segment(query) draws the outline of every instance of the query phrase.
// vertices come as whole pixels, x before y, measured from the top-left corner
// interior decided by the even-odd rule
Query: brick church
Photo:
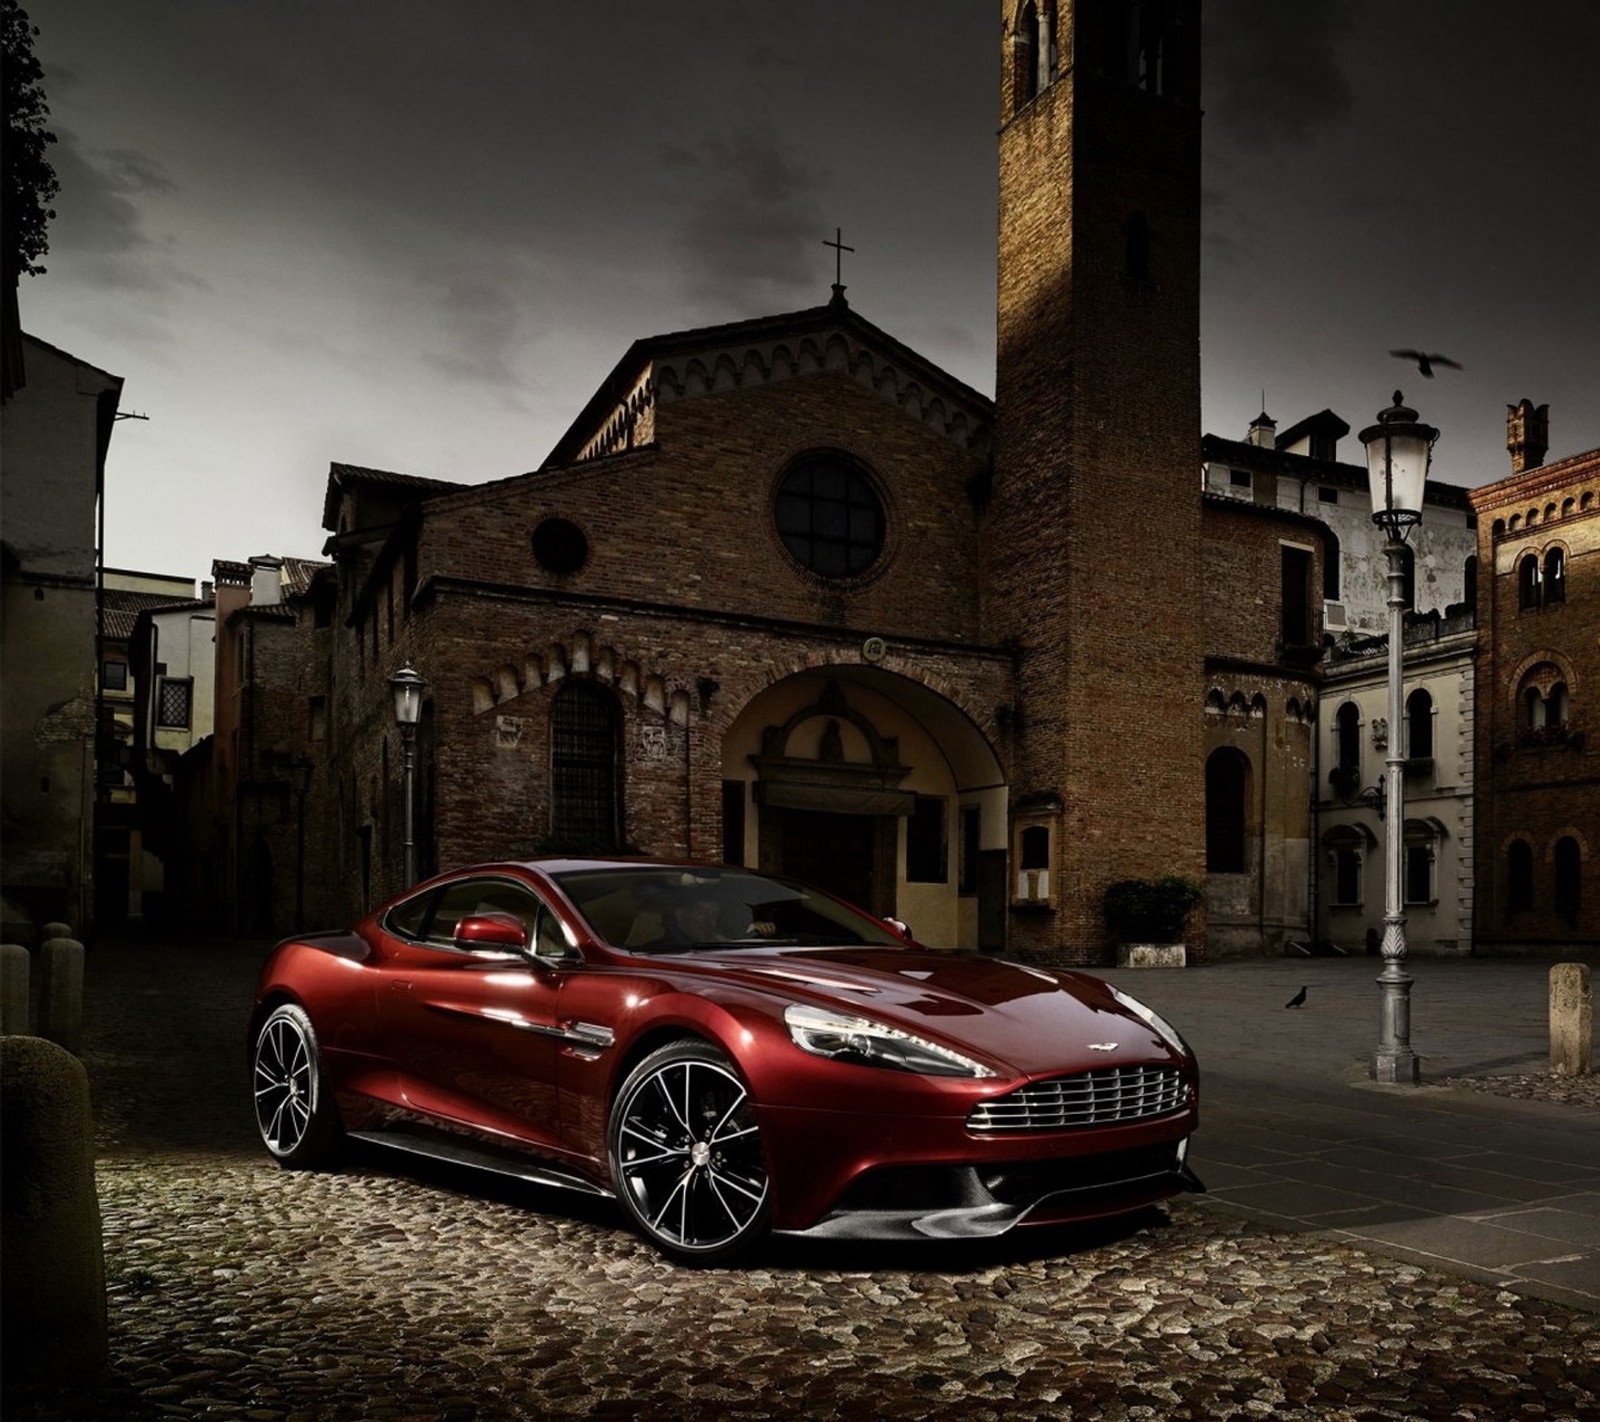
[[[1212,913],[1238,950],[1277,951],[1285,935],[1306,935],[1307,783],[1325,529],[1314,518],[1204,494],[1199,472],[1200,75],[1198,3],[1002,3],[998,369],[992,402],[858,314],[841,288],[811,309],[640,339],[625,353],[537,471],[471,487],[341,464],[331,467],[324,513],[332,561],[276,611],[218,617],[218,662],[279,667],[279,696],[218,705],[217,741],[235,740],[241,803],[210,876],[238,885],[238,927],[283,922],[288,880],[309,922],[345,920],[403,887],[401,747],[388,678],[408,662],[428,684],[417,740],[419,870],[554,851],[614,849],[732,861],[805,878],[909,923],[924,942],[1064,961],[1101,961],[1112,948],[1100,907],[1109,882],[1227,867],[1247,885]],[[287,766],[313,765],[296,808]],[[1253,589],[1250,597],[1206,598],[1216,586]],[[1188,929],[1192,948],[1207,938],[1203,910]]]

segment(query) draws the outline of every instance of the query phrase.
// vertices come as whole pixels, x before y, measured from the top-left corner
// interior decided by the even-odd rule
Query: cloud
[[[531,275],[513,255],[503,254],[430,266],[418,275],[429,295],[444,345],[421,353],[426,363],[454,380],[497,391],[509,408],[525,409],[521,395],[528,383],[513,361],[525,334],[525,308]]]
[[[134,149],[89,149],[70,131],[61,128],[50,155],[62,187],[55,204],[57,217],[50,231],[51,255],[70,263],[75,278],[89,287],[127,292],[166,293],[178,288],[209,289],[204,280],[185,269],[175,257],[172,239],[158,240],[149,235],[145,217],[153,200],[173,195],[178,190],[159,161]]]
[[[1351,85],[1341,65],[1337,42],[1352,23],[1348,0],[1321,0],[1315,4],[1294,4],[1279,0],[1208,0],[1205,25],[1206,119],[1229,144],[1254,152],[1304,145],[1321,129],[1339,123],[1352,109]]]
[[[804,292],[815,292],[825,263],[820,244],[827,230],[819,211],[820,175],[792,157],[783,144],[770,138],[747,137],[734,140],[707,139],[694,146],[662,144],[660,151],[662,170],[674,181],[673,200],[682,213],[675,244],[684,289],[693,302],[718,314],[750,314],[780,309]]]

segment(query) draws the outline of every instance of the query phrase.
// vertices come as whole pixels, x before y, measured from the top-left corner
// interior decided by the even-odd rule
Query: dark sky
[[[825,301],[834,257],[821,243],[843,227],[850,302],[863,314],[975,387],[992,392],[999,6],[996,0],[808,0],[804,5],[537,0],[23,0],[39,28],[62,186],[46,276],[23,280],[24,327],[127,379],[123,405],[152,418],[120,425],[109,460],[108,563],[203,577],[214,557],[318,553],[325,472],[333,459],[464,481],[534,468],[629,342],[639,336]],[[1203,369],[1205,430],[1240,438],[1264,398],[1279,427],[1328,406],[1359,430],[1397,386],[1442,434],[1435,475],[1471,485],[1505,474],[1504,406],[1525,396],[1551,405],[1552,458],[1600,445],[1600,112],[1592,91],[1600,28],[1595,0],[1406,0],[1205,0],[1206,132]],[[1446,352],[1467,367],[1427,382],[1386,354],[1399,345]]]

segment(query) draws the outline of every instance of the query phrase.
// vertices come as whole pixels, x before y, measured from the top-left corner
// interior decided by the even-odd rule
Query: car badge
[[[1116,1042],[1104,1042],[1102,1043],[1092,1043],[1088,1044],[1090,1050],[1101,1052],[1108,1052],[1116,1050],[1120,1044]]]

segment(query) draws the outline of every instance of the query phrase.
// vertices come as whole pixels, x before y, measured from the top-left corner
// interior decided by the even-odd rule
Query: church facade
[[[271,760],[232,771],[259,788],[283,778],[279,817],[231,859],[260,866],[275,894],[349,918],[404,887],[406,743],[391,711],[389,678],[406,663],[427,681],[415,745],[418,872],[498,857],[606,849],[725,860],[801,877],[909,923],[923,941],[1061,962],[1106,962],[1116,946],[1101,909],[1111,882],[1176,875],[1209,886],[1220,951],[1273,952],[1311,926],[1301,873],[1311,836],[1306,788],[1324,550],[1315,519],[1206,497],[1199,478],[1199,5],[1003,3],[1002,7],[998,360],[995,400],[965,386],[834,297],[808,310],[645,338],[625,352],[539,470],[470,487],[344,464],[331,467],[323,516],[332,561],[284,604],[302,627],[295,696],[257,697],[252,742]],[[1205,905],[1185,931],[1192,954],[1207,946]],[[296,801],[286,767],[308,758],[314,770]],[[1216,585],[1251,590],[1222,602],[1204,595]],[[1299,620],[1285,639],[1284,599]]]

